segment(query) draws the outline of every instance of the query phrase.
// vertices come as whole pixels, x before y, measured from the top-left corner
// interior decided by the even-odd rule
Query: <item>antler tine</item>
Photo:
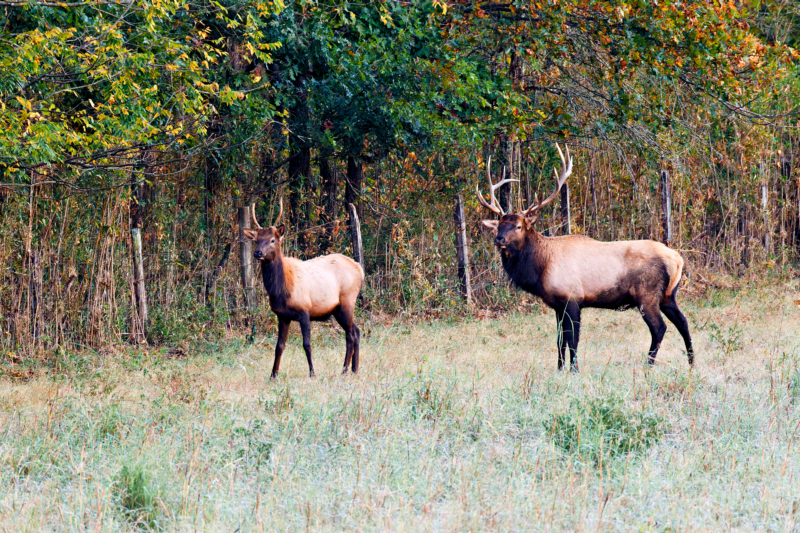
[[[487,161],[487,180],[489,184],[491,204],[486,202],[480,191],[477,182],[476,185],[476,191],[479,201],[484,207],[501,216],[506,214],[500,206],[495,196],[495,190],[505,184],[519,181],[515,179],[503,179],[496,184],[493,184],[491,180],[491,173],[490,169],[491,161],[491,155]],[[504,172],[503,177],[506,176]]]
[[[531,206],[521,214],[524,218],[536,213],[541,209],[553,201],[560,191],[567,178],[571,175],[573,166],[571,157],[568,146],[566,146],[566,159],[559,145],[556,142],[556,146],[562,163],[562,169],[560,174],[557,169],[554,169],[557,184],[553,192],[546,199]]]
[[[280,207],[278,216],[277,217],[273,225],[273,226],[277,226],[282,216],[283,212],[283,204],[282,202],[283,198],[281,195],[279,202]]]
[[[256,229],[262,229],[257,220],[255,212],[255,202],[250,205],[250,207],[251,219]]]

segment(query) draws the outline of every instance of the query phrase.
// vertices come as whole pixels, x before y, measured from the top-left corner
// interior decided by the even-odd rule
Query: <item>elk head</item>
[[[282,255],[281,244],[286,229],[284,224],[277,225],[282,215],[283,210],[281,197],[280,202],[280,210],[277,218],[272,226],[268,228],[262,228],[257,220],[255,212],[255,204],[251,204],[250,209],[252,223],[256,229],[243,229],[244,236],[256,243],[254,254],[255,258],[268,263],[273,261]]]
[[[487,179],[490,190],[490,203],[485,200],[476,183],[476,192],[481,205],[500,216],[500,220],[482,220],[483,225],[495,232],[495,244],[501,250],[509,249],[517,252],[524,246],[526,233],[531,229],[538,218],[540,210],[552,202],[558,194],[567,177],[572,173],[572,160],[567,146],[565,156],[558,144],[555,144],[562,162],[561,172],[554,168],[557,184],[554,191],[547,198],[540,202],[535,199],[531,206],[517,214],[505,213],[499,204],[495,196],[495,190],[504,184],[519,181],[515,179],[503,179],[496,184],[492,184],[490,169],[491,157],[487,163]]]

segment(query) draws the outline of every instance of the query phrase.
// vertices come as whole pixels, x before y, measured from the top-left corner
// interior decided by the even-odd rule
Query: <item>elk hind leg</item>
[[[353,322],[353,310],[345,309],[344,310],[341,305],[334,310],[333,315],[336,320],[345,332],[346,347],[346,351],[343,369],[343,374],[347,373],[352,361],[354,372],[357,372],[358,363],[357,359],[358,355],[356,351],[357,339],[361,337],[356,334],[357,328]]]
[[[360,330],[354,323],[353,327],[354,335],[353,349],[352,364],[352,371],[355,375],[358,371],[359,360],[360,342]]]
[[[300,315],[299,319],[303,340],[303,346],[306,356],[309,368],[309,376],[313,378],[315,374],[312,361],[311,342],[310,334],[311,326],[310,316],[307,312]]]
[[[271,379],[275,379],[278,374],[281,358],[284,350],[288,335],[291,321],[289,320],[278,317],[278,336],[275,348],[275,354],[273,367],[271,375]]]
[[[688,326],[688,322],[686,318],[680,310],[673,296],[666,303],[662,303],[661,310],[668,319],[676,326],[684,341],[686,348],[689,365],[693,367],[694,359],[694,355],[691,337]]]
[[[666,325],[662,317],[658,307],[649,305],[641,307],[641,314],[651,333],[651,345],[648,354],[648,364],[653,366],[658,351],[666,330]]]

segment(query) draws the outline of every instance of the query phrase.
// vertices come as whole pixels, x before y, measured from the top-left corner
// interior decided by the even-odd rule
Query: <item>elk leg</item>
[[[303,340],[303,346],[307,359],[309,367],[309,376],[313,378],[315,374],[312,361],[311,346],[310,331],[311,327],[310,322],[310,316],[307,312],[300,315],[299,319]]]
[[[353,360],[354,373],[357,368],[357,357],[355,345],[355,336],[353,333],[354,326],[352,318],[352,313],[348,313],[339,306],[334,310],[333,315],[344,331],[345,333],[346,347],[346,351],[343,369],[343,374],[348,373],[348,368]]]
[[[352,364],[352,371],[355,375],[358,370],[359,359],[360,339],[360,329],[355,325],[353,325],[354,337],[353,349]]]
[[[289,331],[291,321],[280,317],[278,317],[278,336],[275,348],[275,354],[273,367],[271,375],[271,379],[275,379],[278,374],[281,359],[285,346]]]
[[[579,305],[575,302],[569,302],[566,307],[565,314],[563,321],[562,327],[565,333],[566,341],[570,351],[570,363],[572,372],[578,372],[577,352],[580,330],[580,322],[581,310]]]
[[[689,331],[687,319],[680,310],[674,300],[670,300],[665,304],[661,304],[661,310],[668,319],[675,325],[682,337],[685,343],[689,365],[693,366],[694,360],[694,356],[691,338]]]
[[[560,307],[556,307],[557,331],[558,360],[557,368],[559,371],[563,369],[565,358],[565,352],[566,346],[564,341],[563,324],[565,316],[565,312]]]
[[[666,325],[658,309],[654,307],[649,306],[642,308],[641,313],[645,322],[650,330],[652,339],[648,357],[648,364],[652,366],[655,362],[655,358],[666,331]]]

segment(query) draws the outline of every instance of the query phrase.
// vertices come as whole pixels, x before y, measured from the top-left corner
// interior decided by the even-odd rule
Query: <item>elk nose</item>
[[[507,243],[505,237],[497,236],[495,239],[495,241],[496,245],[500,246],[508,244]]]
[[[263,257],[263,253],[259,250],[256,250],[254,253],[254,257],[258,259],[262,258]]]

